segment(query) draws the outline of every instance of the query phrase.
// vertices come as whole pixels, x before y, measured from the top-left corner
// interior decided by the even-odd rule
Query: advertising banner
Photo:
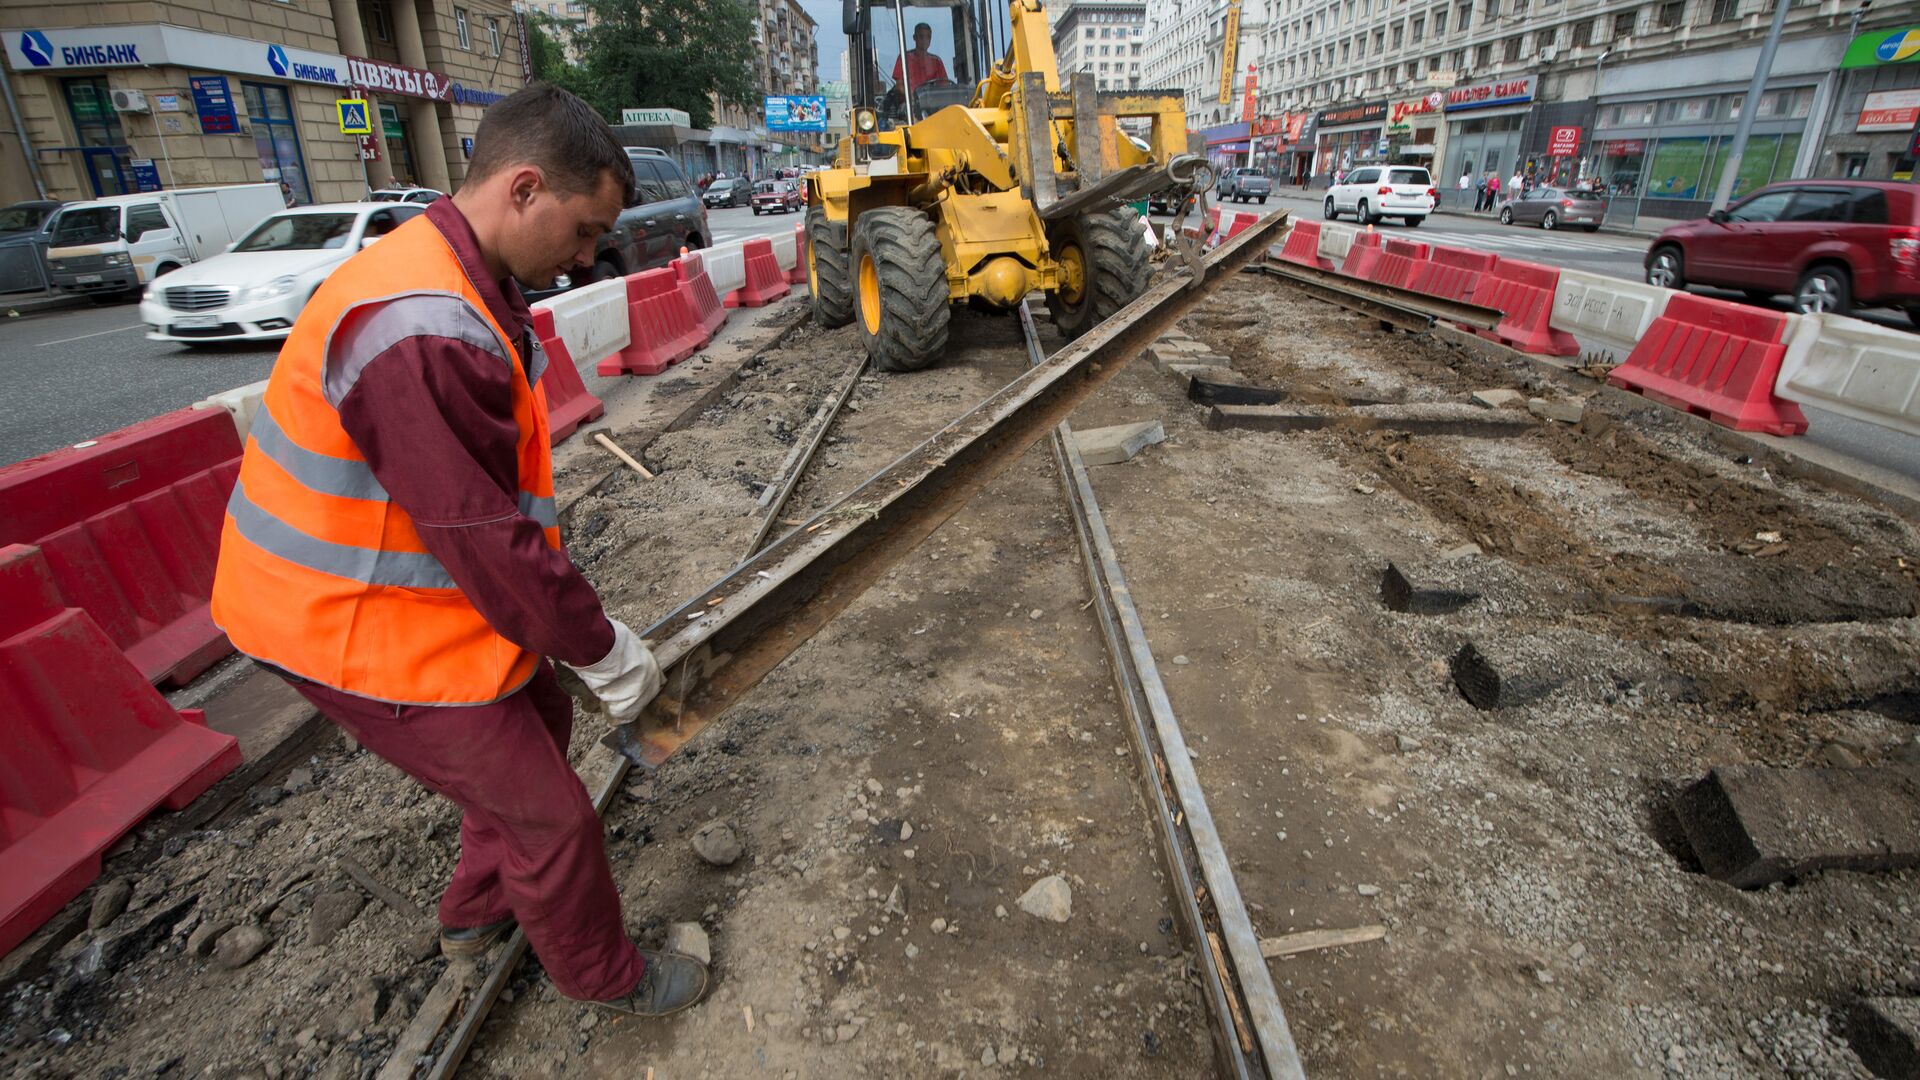
[[[765,98],[766,127],[769,132],[799,132],[803,131],[822,132],[826,131],[826,98],[822,96],[792,96],[770,95]]]

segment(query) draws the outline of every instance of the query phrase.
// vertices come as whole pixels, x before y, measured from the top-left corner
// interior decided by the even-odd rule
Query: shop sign
[[[1841,62],[1841,68],[1855,68],[1920,61],[1920,26],[1890,30],[1879,30],[1857,36],[1850,43]]]
[[[453,83],[451,89],[452,100],[456,103],[487,107],[505,99],[506,94],[469,88],[457,83]]]
[[[157,168],[152,158],[134,158],[129,160],[130,171],[138,192],[149,192],[161,190],[162,186]]]
[[[1224,47],[1219,88],[1218,105],[1227,105],[1232,98],[1232,76],[1237,67],[1237,48],[1240,31],[1241,0],[1229,0],[1223,31]]]
[[[405,139],[405,129],[399,115],[398,109],[394,105],[383,103],[379,105],[382,135],[389,139]]]
[[[1868,94],[1856,126],[1857,132],[1903,132],[1913,129],[1920,120],[1920,90],[1895,90]]]
[[[1571,157],[1577,154],[1582,128],[1575,126],[1560,126],[1551,129],[1548,151],[1549,157]]]
[[[1618,140],[1603,143],[1603,155],[1609,157],[1630,157],[1643,155],[1645,148],[1645,140]]]
[[[1296,144],[1311,136],[1315,127],[1313,117],[1309,114],[1294,114],[1288,118],[1288,124],[1286,138],[1288,142]]]
[[[1340,109],[1324,111],[1320,114],[1320,127],[1382,121],[1387,115],[1386,101],[1381,101]]]
[[[1250,121],[1254,119],[1256,108],[1257,74],[1255,65],[1249,64],[1247,69],[1242,114],[1244,119]]]
[[[168,93],[157,93],[150,96],[155,112],[172,113],[181,111],[179,95]]]
[[[4,36],[5,53],[16,70],[61,69],[172,65],[186,68],[344,86],[345,57],[173,26],[151,25],[7,31]]]
[[[363,161],[380,161],[379,139],[371,135],[363,135],[358,137],[360,156]]]
[[[1254,137],[1263,137],[1277,135],[1285,130],[1288,119],[1287,113],[1277,117],[1262,117],[1252,120],[1250,124],[1250,135]]]
[[[1447,90],[1445,110],[1450,112],[1530,102],[1534,98],[1535,76],[1527,76],[1522,78],[1475,84]]]
[[[351,85],[364,91],[372,91],[442,101],[452,100],[452,80],[446,76],[437,73],[376,60],[348,57],[346,63]]]
[[[227,79],[222,76],[195,76],[189,82],[202,132],[206,134],[237,133],[238,123]]]
[[[690,116],[683,110],[664,108],[648,108],[646,109],[622,109],[622,124],[633,126],[668,126],[691,127]]]
[[[1411,117],[1439,112],[1445,99],[1438,93],[1424,97],[1397,101],[1391,103],[1388,119],[1388,130],[1398,133],[1403,133],[1411,130]]]

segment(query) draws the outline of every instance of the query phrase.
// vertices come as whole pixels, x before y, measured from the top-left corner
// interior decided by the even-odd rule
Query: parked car
[[[398,188],[373,190],[367,197],[367,201],[376,202],[401,202],[425,205],[430,204],[440,198],[445,197],[445,193],[434,189],[433,188]]]
[[[276,183],[258,183],[174,189],[71,203],[63,206],[53,222],[47,265],[54,285],[64,292],[105,296],[135,293],[155,278],[220,252],[266,217],[285,208],[284,196]]]
[[[1647,282],[1680,290],[1694,284],[1740,289],[1757,302],[1788,293],[1795,311],[1845,313],[1860,305],[1900,307],[1920,326],[1920,200],[1913,185],[1889,182],[1834,180],[1802,180],[1763,187],[1726,209],[1666,229],[1651,244],[1644,261]]]
[[[1348,174],[1344,182],[1330,188],[1323,205],[1324,217],[1334,220],[1343,213],[1351,213],[1360,224],[1374,224],[1386,217],[1400,217],[1409,227],[1418,227],[1434,209],[1439,195],[1426,168],[1411,166],[1359,167]]]
[[[757,183],[754,187],[751,206],[755,214],[776,212],[785,213],[802,209],[805,204],[805,197],[798,185],[790,181],[776,180]]]
[[[1565,225],[1576,225],[1589,232],[1597,231],[1603,222],[1606,206],[1604,198],[1593,192],[1545,186],[1538,186],[1502,203],[1499,218],[1502,224],[1536,224],[1544,229],[1553,230]]]
[[[1272,192],[1272,181],[1264,172],[1253,168],[1237,168],[1226,170],[1217,182],[1216,192],[1220,202],[1233,201],[1244,203],[1256,199],[1263,205]]]
[[[683,247],[697,250],[708,246],[711,236],[705,206],[678,164],[659,149],[627,146],[626,151],[635,174],[637,200],[635,205],[621,212],[613,229],[599,238],[592,267],[584,272],[559,279],[551,289],[526,291],[527,299],[538,300],[578,285],[669,265]]]
[[[310,296],[337,266],[402,223],[425,212],[421,205],[365,202],[296,207],[268,217],[227,250],[157,279],[146,288],[139,310],[150,340],[177,341],[190,345],[239,340],[273,340],[285,337]]]
[[[750,202],[751,184],[744,178],[730,177],[713,180],[708,186],[702,196],[703,203],[708,209],[737,207],[746,205]]]
[[[46,253],[49,247],[52,221],[63,203],[55,201],[25,201],[0,209],[0,293],[39,291],[52,287],[46,264]]]

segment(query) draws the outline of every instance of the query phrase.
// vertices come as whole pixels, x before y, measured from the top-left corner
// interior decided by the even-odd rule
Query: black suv
[[[678,164],[659,149],[632,147],[625,148],[633,167],[638,192],[636,205],[620,213],[614,229],[600,238],[591,271],[575,275],[572,283],[576,285],[668,265],[683,248],[698,249],[708,246],[711,236],[705,207]]]

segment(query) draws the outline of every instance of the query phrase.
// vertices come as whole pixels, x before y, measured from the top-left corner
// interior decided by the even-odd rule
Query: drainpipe
[[[4,61],[0,61],[0,91],[3,95],[28,168],[40,200],[49,200],[49,195],[11,85],[10,75]]]

